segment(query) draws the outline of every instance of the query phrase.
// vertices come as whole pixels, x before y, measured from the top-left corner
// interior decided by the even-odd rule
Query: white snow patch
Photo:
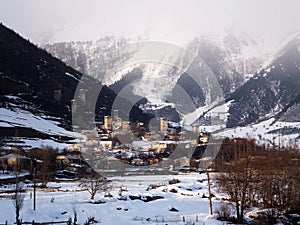
[[[172,67],[163,63],[155,62],[150,62],[152,63],[143,64],[143,75],[141,79],[134,82],[133,93],[139,96],[142,96],[148,99],[152,103],[158,102],[163,102],[171,93],[176,84],[177,80],[181,74],[179,72],[177,69],[175,73]]]
[[[271,71],[272,67],[270,67],[264,70],[268,73]]]
[[[78,81],[80,80],[74,75],[67,72],[64,74],[66,75],[73,78],[74,79]]]
[[[182,123],[189,125],[193,124],[198,118],[206,113],[207,113],[213,116],[217,116],[220,117],[226,122],[227,117],[230,105],[233,102],[231,101],[228,102],[219,106],[215,107],[213,107],[219,103],[215,102],[210,105],[208,105],[201,107],[197,108],[196,110],[192,112],[182,116]]]
[[[19,97],[10,95],[6,95],[4,96],[10,99],[15,99],[13,100],[21,99]]]

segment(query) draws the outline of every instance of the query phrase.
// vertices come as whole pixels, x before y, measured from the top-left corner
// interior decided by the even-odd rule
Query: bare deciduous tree
[[[56,162],[56,150],[55,150],[50,147],[45,147],[41,148],[35,148],[31,150],[28,154],[29,157],[34,158],[35,158],[40,161],[37,166],[37,178],[41,181],[42,185],[42,187],[46,187],[48,182],[51,180],[54,175],[55,168]]]
[[[106,191],[108,186],[107,187],[108,180],[105,178],[98,175],[91,175],[93,176],[86,177],[81,179],[81,181],[79,185],[82,188],[88,191],[90,195],[90,199],[92,200],[94,199],[96,194],[101,191]]]
[[[265,208],[275,208],[287,212],[292,209],[297,208],[297,204],[300,202],[299,197],[300,193],[299,189],[300,185],[299,174],[300,170],[299,167],[300,161],[299,150],[291,149],[274,149],[266,151],[266,156],[264,162],[259,169],[261,178],[259,183],[257,183],[258,188],[256,193],[258,200],[261,199]]]
[[[215,178],[220,191],[228,195],[231,201],[235,202],[236,215],[238,223],[242,223],[244,219],[244,211],[247,206],[252,202],[252,193],[255,187],[254,186],[257,181],[258,177],[256,172],[253,166],[253,157],[252,152],[253,145],[252,141],[245,140],[238,142],[233,142],[231,151],[233,155],[232,160],[228,161],[224,161],[222,160],[218,162],[218,169],[222,171],[216,175]]]
[[[229,203],[221,202],[219,206],[220,207],[215,208],[215,212],[218,216],[219,219],[224,220],[230,219],[231,213],[231,205]]]
[[[16,217],[16,223],[17,225],[21,225],[20,214],[20,212],[23,207],[24,199],[25,195],[23,191],[22,187],[19,181],[17,173],[16,174],[16,179],[15,192],[13,196],[13,204],[15,209]]]

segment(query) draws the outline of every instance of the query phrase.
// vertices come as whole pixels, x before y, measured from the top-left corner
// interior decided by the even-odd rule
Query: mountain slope
[[[229,100],[233,100],[229,111],[230,115],[227,125],[231,127],[253,123],[272,117],[283,120],[294,121],[300,121],[300,116],[293,112],[297,107],[300,102],[300,38],[296,37],[285,46],[276,56],[268,67],[262,70],[232,94]],[[286,116],[286,113],[290,113],[290,116]]]
[[[81,74],[58,59],[53,57],[48,53],[26,40],[10,29],[1,24],[0,29],[0,100],[0,139],[10,139],[15,136],[19,139],[26,139],[27,143],[31,142],[28,138],[35,138],[35,141],[41,143],[40,140],[45,139],[59,143],[66,141],[65,143],[74,139],[77,135],[64,129],[72,129],[72,121],[71,100],[78,99],[76,91],[79,84],[85,89],[80,90],[85,95],[84,102],[77,101],[78,114],[77,119],[84,119],[83,126],[79,129],[90,128],[95,125],[95,119],[100,120],[106,115],[110,115],[113,102],[116,97],[116,93],[92,78]],[[137,120],[146,121],[148,118],[134,105],[129,118],[134,121]],[[121,99],[122,104],[128,104],[125,99]],[[95,115],[95,118],[92,116],[81,117],[81,115]],[[41,128],[40,124],[44,124],[45,128]],[[84,126],[86,121],[87,128]]]
[[[242,84],[243,84],[248,77],[255,73],[261,68],[265,58],[265,54],[260,51],[261,40],[256,40],[245,34],[239,34],[225,33],[219,37],[211,36],[202,36],[188,43],[187,50],[193,52],[199,57],[203,59],[211,69],[217,77],[226,96]],[[44,46],[47,51],[59,58],[69,65],[78,70],[100,80],[103,84],[110,85],[121,80],[123,76],[128,76],[134,68],[129,69],[124,73],[117,73],[110,77],[103,78],[105,71],[114,67],[119,63],[126,62],[131,56],[132,52],[125,51],[130,41],[123,38],[105,37],[95,41],[77,42],[69,42],[49,44]],[[167,74],[168,78],[167,86],[170,82],[174,86],[180,74],[174,73],[174,69],[157,63],[149,65],[142,64],[138,66],[146,76],[150,73],[156,72],[160,70],[162,76]],[[159,55],[159,50],[153,50],[158,52]]]
[[[71,99],[73,98],[78,82],[82,75],[77,71],[67,66],[59,60],[53,57],[45,51],[36,47],[11,30],[0,24],[0,82],[1,88],[0,93],[2,106],[14,108],[17,107],[37,113],[41,113],[45,112],[51,116],[62,118],[62,123],[66,126],[70,125],[71,114],[70,113]],[[10,96],[15,96],[15,98],[9,97]]]
[[[124,47],[128,44],[128,40],[124,38],[105,37],[94,41],[65,42],[60,43],[48,44],[43,47],[49,52],[66,63],[67,65],[71,66],[81,72],[89,75],[97,79],[102,81],[103,84],[113,83],[114,80],[110,81],[109,78],[104,83],[103,77],[106,70],[112,68],[115,64],[119,62],[127,59],[131,55],[127,52],[123,53]]]
[[[223,36],[216,36],[204,35],[190,42],[187,48],[197,54],[197,56],[204,60],[217,78],[223,91],[225,96],[227,96],[241,86],[245,81],[259,70],[260,70],[266,57],[266,53],[261,52],[260,47],[261,45],[260,40],[256,40],[246,34],[225,33]]]

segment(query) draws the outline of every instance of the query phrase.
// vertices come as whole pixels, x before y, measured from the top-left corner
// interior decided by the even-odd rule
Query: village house
[[[133,141],[132,144],[132,149],[136,151],[147,152],[151,149],[151,144],[150,142],[142,141]]]
[[[65,155],[59,154],[61,155],[57,155],[56,160],[58,164],[73,164],[81,162],[79,161],[81,160],[76,157],[69,155]]]
[[[87,170],[87,166],[83,159],[81,158],[81,154],[77,154],[76,152],[78,151],[73,151],[72,153],[74,156],[68,154],[66,155],[62,155],[64,154],[57,155],[56,161],[57,167],[57,172],[56,176],[60,178],[72,178],[79,177],[83,176],[86,172]]]
[[[157,153],[161,152],[164,152],[167,148],[167,143],[164,141],[154,141],[152,142],[151,143],[151,147],[154,152],[159,152]]]
[[[1,157],[0,158],[1,166],[2,170],[19,171],[26,167],[30,164],[31,159],[27,157],[17,154],[7,154],[9,155],[5,155]]]
[[[112,145],[113,143],[111,138],[101,138],[100,142],[100,146],[105,149],[107,150],[111,150],[113,146]]]

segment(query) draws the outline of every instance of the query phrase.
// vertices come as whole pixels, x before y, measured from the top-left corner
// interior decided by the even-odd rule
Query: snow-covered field
[[[74,218],[74,209],[76,210],[79,224],[83,224],[89,217],[94,217],[99,223],[108,225],[157,224],[223,224],[209,216],[209,209],[208,199],[201,196],[205,195],[208,196],[207,181],[205,174],[190,173],[192,174],[178,175],[144,176],[120,177],[115,177],[111,178],[113,187],[110,192],[113,197],[104,197],[104,193],[98,193],[94,201],[103,201],[106,203],[100,204],[92,204],[89,199],[89,192],[81,190],[77,183],[49,183],[48,187],[52,187],[49,192],[38,190],[37,195],[37,210],[33,211],[32,189],[28,189],[25,195],[24,205],[20,216],[23,221],[29,222],[33,220],[37,222],[60,221],[67,221],[70,217]],[[9,225],[15,222],[15,216],[13,203],[11,199],[5,198],[0,198],[0,224],[7,221]],[[160,196],[164,198],[148,202],[140,200],[130,200],[129,196],[142,196],[142,200],[149,196]],[[168,184],[171,179],[179,179],[180,182],[175,184]],[[122,195],[125,200],[118,199],[121,186],[123,190]],[[218,207],[219,201],[214,198],[213,203],[214,207]],[[0,191],[9,189],[9,186],[1,186]],[[159,186],[153,189],[149,188],[150,185]],[[177,212],[170,211],[171,208],[177,209]]]

